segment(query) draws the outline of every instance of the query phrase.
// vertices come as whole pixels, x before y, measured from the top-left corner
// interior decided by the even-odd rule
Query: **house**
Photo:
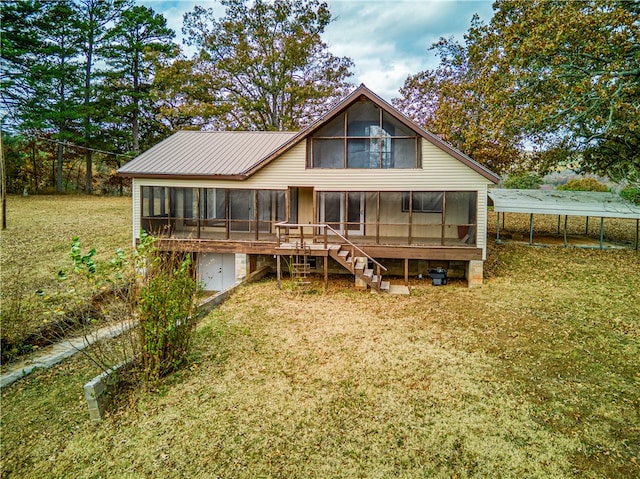
[[[427,277],[430,268],[444,267],[465,277],[470,287],[481,283],[486,249],[487,190],[499,177],[398,112],[395,108],[362,85],[301,132],[214,131],[179,131],[119,169],[119,174],[133,179],[133,238],[135,243],[141,229],[160,236],[160,249],[194,253],[198,279],[210,290],[224,289],[235,282],[235,255],[246,255],[247,274],[266,264],[278,272],[278,280],[282,269],[298,276],[323,271],[326,283],[329,271],[342,271],[354,275],[357,287],[388,290],[390,275],[397,275],[407,283],[410,275]]]

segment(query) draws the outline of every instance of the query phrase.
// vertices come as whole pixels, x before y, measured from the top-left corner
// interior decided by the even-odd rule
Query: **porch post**
[[[277,288],[280,289],[281,289],[281,255],[279,254],[277,254]]]
[[[636,219],[636,239],[635,244],[636,242],[635,249],[637,252],[639,248],[639,244],[640,228],[640,219]]]
[[[530,230],[529,241],[529,245],[532,245],[533,243],[533,236],[534,222],[533,213],[531,213],[530,216]]]
[[[377,191],[376,204],[376,244],[380,244],[380,191]]]
[[[230,194],[229,189],[225,189],[225,234],[227,241],[230,237],[230,220],[231,222],[230,215]]]
[[[600,247],[601,251],[603,249],[604,231],[604,217],[601,217],[600,220]]]
[[[567,247],[567,220],[568,216],[566,215],[565,214],[564,227],[564,246]]]
[[[197,188],[196,190],[197,214],[197,238],[200,239],[201,237],[201,204],[200,206],[201,198],[201,188]]]
[[[500,243],[500,212],[497,212],[496,227],[496,243]],[[503,220],[504,218],[504,212],[503,214]]]

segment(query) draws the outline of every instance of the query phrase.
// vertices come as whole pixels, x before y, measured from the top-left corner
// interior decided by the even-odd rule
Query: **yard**
[[[301,290],[289,283],[279,292],[272,278],[241,287],[228,301],[200,322],[189,368],[166,379],[151,391],[129,391],[121,395],[105,422],[89,423],[81,386],[99,371],[81,355],[46,372],[37,372],[2,391],[1,477],[438,477],[639,477],[640,468],[640,254],[630,250],[567,249],[556,246],[533,248],[517,244],[493,245],[492,237],[484,287],[470,290],[456,280],[446,287],[432,287],[427,280],[413,280],[411,296],[376,295],[352,290],[353,280],[331,280],[329,291],[323,294],[321,280]]]

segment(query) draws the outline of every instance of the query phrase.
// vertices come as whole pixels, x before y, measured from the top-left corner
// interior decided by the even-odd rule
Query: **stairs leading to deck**
[[[329,247],[329,256],[346,269],[353,273],[361,282],[361,284],[365,285],[374,291],[381,292],[389,292],[390,288],[390,282],[382,280],[382,275],[379,267],[373,264],[377,271],[368,267],[368,258],[365,256],[355,256],[355,251],[348,246],[342,245],[333,245]]]

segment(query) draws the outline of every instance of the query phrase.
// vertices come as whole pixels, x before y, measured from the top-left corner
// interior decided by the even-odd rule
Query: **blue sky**
[[[351,57],[355,64],[352,80],[355,84],[365,83],[369,88],[387,100],[399,96],[398,91],[407,76],[438,65],[436,57],[428,48],[441,37],[453,36],[460,41],[468,29],[473,14],[477,13],[485,23],[490,21],[492,14],[492,0],[409,0],[399,1],[377,0],[327,0],[335,20],[327,29],[323,37],[333,55]],[[225,10],[216,0],[137,0],[137,3],[150,7],[167,18],[168,25],[175,30],[181,44],[182,14],[193,10],[195,5],[213,8],[221,17]]]

